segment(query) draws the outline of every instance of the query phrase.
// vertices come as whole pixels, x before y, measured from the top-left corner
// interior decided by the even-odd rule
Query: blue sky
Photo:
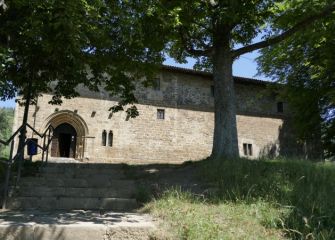
[[[266,78],[262,76],[256,76],[257,72],[257,64],[255,60],[259,54],[256,50],[254,52],[242,55],[238,60],[236,60],[233,66],[233,74],[236,76],[246,77],[253,78],[257,77],[259,79],[265,79],[266,81]],[[177,63],[172,60],[174,59],[168,58],[164,63],[168,65],[170,65],[188,68],[192,68],[194,63],[194,59],[189,59],[189,63],[187,64],[177,64]],[[0,101],[0,107],[15,107],[15,103],[14,98],[13,100],[5,101]]]
[[[265,80],[268,79],[263,76],[256,76],[257,72],[257,64],[255,60],[259,55],[258,51],[253,51],[255,52],[245,54],[235,61],[233,67],[233,72],[234,76],[239,76],[244,77],[261,79]],[[164,64],[182,67],[188,68],[192,68],[195,61],[194,59],[187,59],[190,61],[186,64],[180,64],[176,63],[173,59],[169,58],[164,63]]]

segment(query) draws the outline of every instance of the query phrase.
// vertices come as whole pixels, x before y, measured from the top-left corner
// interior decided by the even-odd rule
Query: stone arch
[[[54,128],[56,128],[62,124],[66,123],[67,124],[71,125],[75,130],[77,134],[76,148],[75,158],[80,159],[84,159],[85,137],[89,134],[89,130],[86,123],[82,117],[76,113],[73,112],[68,110],[63,110],[54,113],[49,116],[45,121],[43,125],[44,129],[43,130],[47,129],[50,125]]]

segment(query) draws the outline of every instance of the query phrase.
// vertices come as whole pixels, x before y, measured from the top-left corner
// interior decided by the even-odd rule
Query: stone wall
[[[93,93],[83,88],[80,89],[81,97],[64,101],[61,106],[54,106],[47,104],[52,95],[45,94],[39,98],[37,106],[31,106],[29,113],[29,123],[40,131],[43,131],[56,115],[62,114],[64,121],[84,122],[86,131],[83,135],[84,161],[111,162],[145,163],[162,162],[179,163],[184,161],[202,159],[208,157],[211,151],[214,125],[214,118],[213,107],[214,101],[211,88],[213,84],[209,75],[188,73],[181,71],[164,69],[159,76],[161,81],[159,90],[138,86],[136,94],[139,100],[137,107],[140,114],[137,118],[127,120],[124,111],[112,114],[107,110],[117,102],[109,97],[108,93],[102,90],[98,93]],[[237,106],[238,112],[237,121],[240,155],[244,155],[243,144],[252,144],[252,158],[256,158],[269,152],[279,153],[280,147],[280,138],[285,115],[277,112],[277,101],[273,95],[267,93],[264,83],[249,81],[236,81]],[[102,134],[104,130],[113,132],[113,146],[102,146]],[[22,121],[23,108],[17,105],[15,121],[15,126],[18,127]],[[165,109],[165,119],[157,119],[157,109]],[[29,131],[28,137],[33,136]]]

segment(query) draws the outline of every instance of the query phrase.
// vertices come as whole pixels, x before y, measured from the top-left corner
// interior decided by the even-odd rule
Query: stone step
[[[26,210],[28,209],[51,210],[75,210],[79,209],[92,210],[100,210],[125,211],[132,211],[137,208],[137,203],[135,199],[123,198],[100,198],[94,197],[90,198],[86,197],[16,197],[14,198],[9,198],[7,201],[7,208],[13,210],[22,209]]]
[[[32,186],[18,187],[12,191],[15,196],[26,197],[86,197],[109,198],[113,198],[117,197],[122,198],[131,198],[135,196],[136,190],[133,184],[122,188],[115,188],[117,187],[109,188],[100,187],[94,188],[83,187],[77,188],[79,187],[56,187],[36,186]]]
[[[53,163],[41,168],[39,173],[32,177],[23,177],[17,187],[11,191],[11,196],[7,202],[7,209],[30,209],[53,210],[68,210],[81,209],[127,211],[134,210],[137,206],[137,202],[134,198],[136,193],[136,187],[134,181],[126,180],[124,173],[125,166],[120,164],[119,165],[97,164],[63,163]]]
[[[84,175],[97,174],[112,175],[123,174],[123,170],[119,168],[120,169],[110,168],[101,169],[99,168],[82,168],[74,167],[70,168],[50,167],[45,167],[41,169],[41,173],[45,173],[47,174],[52,173],[52,174],[56,173],[63,174],[82,174]]]
[[[91,172],[93,173],[77,172],[73,172],[70,171],[66,172],[62,172],[64,173],[56,172],[49,172],[51,173],[42,172],[36,175],[38,176],[52,178],[83,178],[88,179],[96,177],[107,179],[124,179],[125,177],[124,173],[122,172],[114,172],[106,174],[107,173]]]
[[[115,164],[87,163],[48,163],[47,165],[42,168],[66,169],[107,169],[122,170],[128,167],[127,166],[126,164]]]
[[[91,240],[115,240],[119,239],[138,240],[161,239],[156,237],[157,228],[152,218],[147,215],[127,213],[109,212],[78,211],[48,212],[33,211],[23,212],[8,211],[0,213],[0,239],[13,240]]]
[[[112,177],[105,177],[96,176],[89,178],[70,178],[36,177],[25,177],[21,179],[19,185],[22,186],[36,186],[59,187],[71,187],[82,188],[86,187],[90,188],[97,187],[105,187],[105,188],[109,187],[117,189],[126,188],[131,188],[135,186],[134,181],[130,180],[113,179]]]

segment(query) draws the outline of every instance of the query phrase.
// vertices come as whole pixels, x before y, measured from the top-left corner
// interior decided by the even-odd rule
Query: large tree
[[[63,97],[70,98],[78,96],[76,89],[77,85],[83,85],[95,92],[104,87],[112,95],[117,95],[120,99],[119,105],[113,110],[120,110],[125,105],[137,102],[133,94],[135,86],[135,81],[145,75],[150,77],[153,73],[154,65],[158,65],[162,60],[161,50],[163,46],[155,28],[160,26],[152,24],[151,16],[142,14],[145,6],[129,1],[79,0],[68,1],[64,0],[12,0],[6,2],[6,6],[0,10],[0,100],[14,98],[16,94],[22,95],[26,101],[24,118],[23,122],[26,122],[29,105],[40,93],[52,93],[53,97],[50,103],[60,104]],[[137,115],[136,109],[133,105],[127,112],[131,116]],[[24,137],[24,128],[22,132],[21,145]]]
[[[276,44],[290,37],[300,30],[305,28],[315,21],[334,12],[335,4],[333,0],[321,0],[315,1],[303,0],[197,0],[173,1],[161,0],[160,5],[156,3],[147,11],[165,13],[166,23],[171,30],[170,40],[168,46],[168,53],[180,62],[185,61],[186,57],[192,57],[198,60],[197,67],[209,67],[213,74],[215,93],[215,123],[213,145],[211,157],[215,159],[231,158],[239,156],[238,149],[236,118],[236,106],[232,68],[233,60],[246,53],[272,45]],[[263,34],[263,40],[256,43],[251,42],[258,34]],[[281,28],[276,27],[280,22]]]
[[[70,1],[38,0],[30,1],[14,0],[6,2],[6,8],[0,10],[0,20],[1,24],[0,31],[0,96],[2,100],[15,97],[15,94],[26,96],[25,92],[29,83],[33,81],[32,98],[40,93],[52,91],[54,95],[52,103],[61,103],[61,97],[69,98],[78,96],[75,86],[82,84],[96,92],[99,86],[104,86],[111,94],[118,95],[124,103],[133,103],[135,100],[132,94],[134,86],[134,80],[145,73],[151,73],[152,64],[158,65],[162,61],[160,41],[156,41],[155,32],[149,32],[147,25],[151,22],[149,17],[140,15],[139,12],[145,11],[139,5],[120,1],[111,1],[95,0],[91,1],[81,0]],[[51,90],[50,83],[58,80]]]
[[[286,99],[293,114],[293,118],[298,136],[302,142],[305,142],[307,153],[313,158],[317,152],[313,148],[309,149],[309,143],[320,140],[320,134],[322,140],[325,157],[335,157],[335,48],[335,16],[333,15],[316,23],[310,28],[302,32],[298,33],[295,37],[277,45],[262,50],[261,56],[258,60],[260,71],[270,77],[282,84],[278,92],[282,97]]]

